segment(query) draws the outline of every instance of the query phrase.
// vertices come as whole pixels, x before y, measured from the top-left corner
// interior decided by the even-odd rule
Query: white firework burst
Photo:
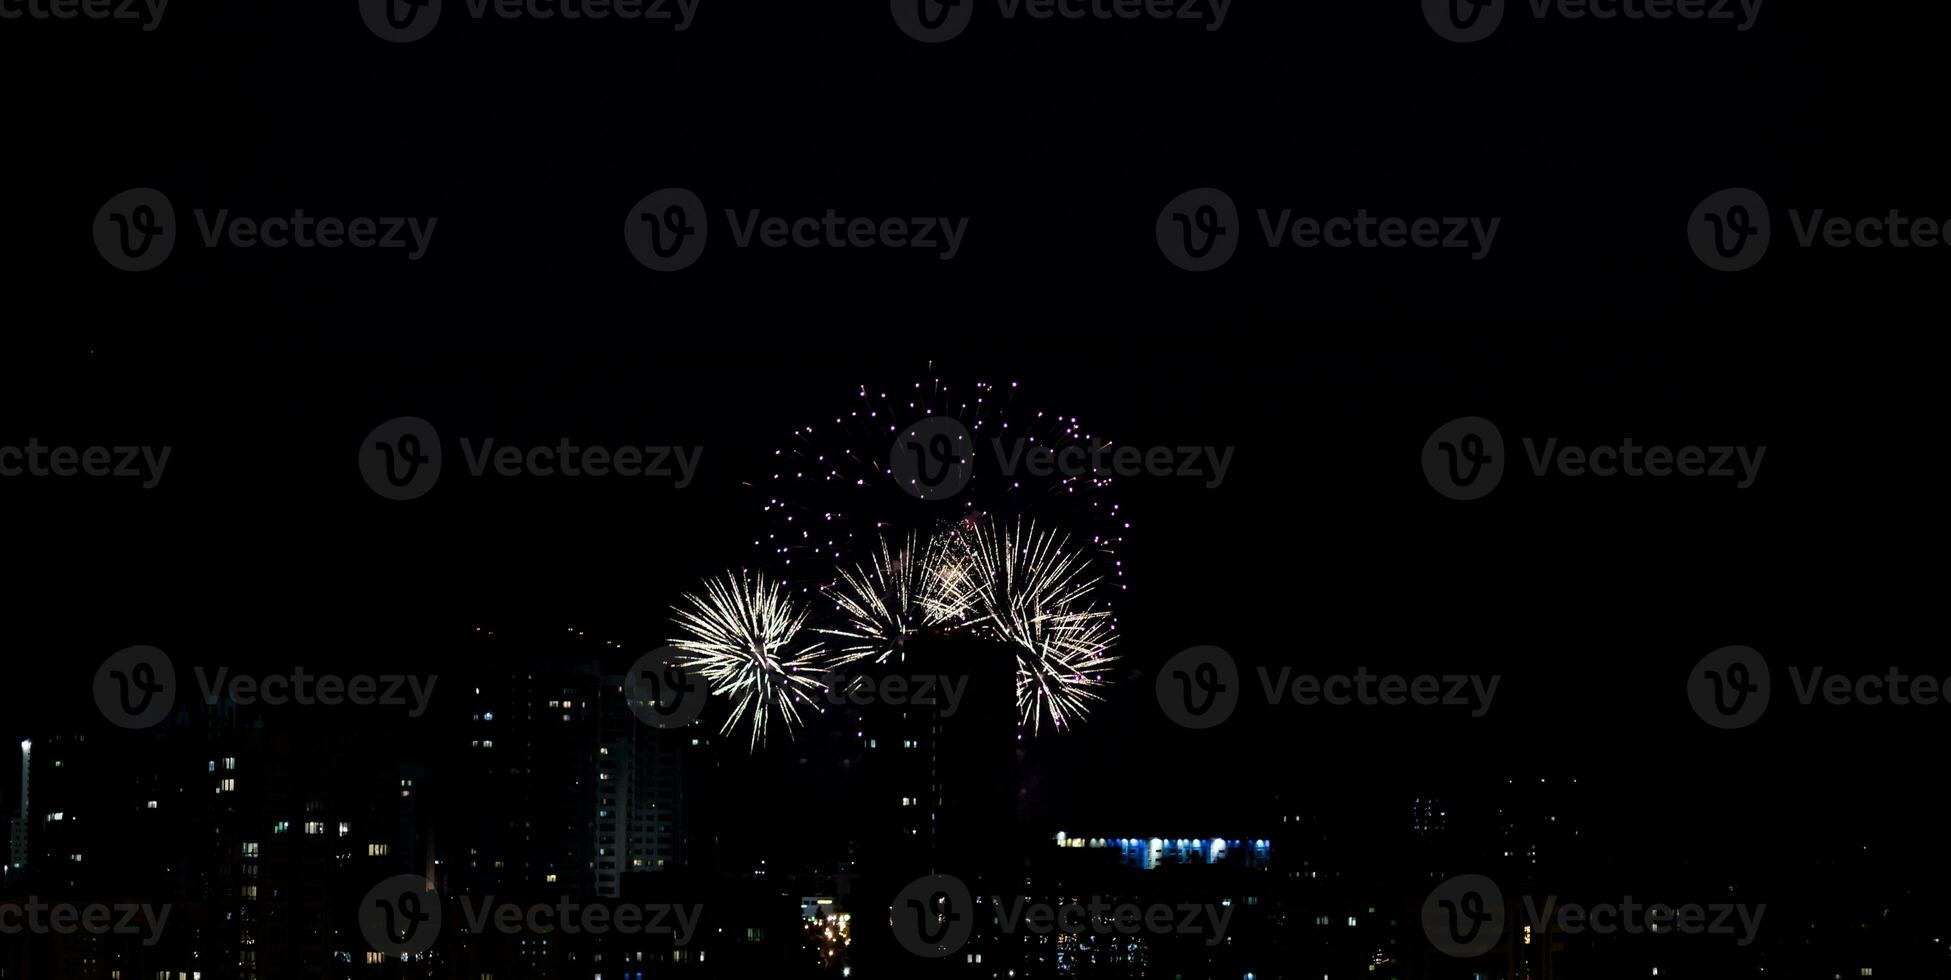
[[[883,537],[868,563],[840,571],[840,579],[824,591],[838,606],[843,620],[839,627],[816,630],[840,638],[834,664],[842,666],[871,658],[876,665],[902,657],[907,637],[921,630],[958,623],[966,617],[970,600],[958,563],[952,558],[944,538],[909,533],[897,550]]]
[[[706,580],[702,593],[687,593],[682,597],[689,607],[673,606],[676,624],[684,634],[670,643],[688,656],[679,664],[695,671],[709,683],[711,693],[732,698],[734,707],[722,730],[727,732],[748,716],[751,724],[751,748],[755,750],[765,742],[769,717],[775,716],[789,731],[800,724],[800,706],[820,710],[814,695],[825,688],[820,678],[824,646],[819,642],[793,649],[807,617],[807,608],[796,606],[780,583],[743,570]]]
[[[1010,645],[1017,660],[1017,700],[1021,721],[1037,733],[1045,720],[1060,730],[1084,718],[1091,702],[1102,699],[1095,689],[1107,683],[1101,672],[1117,659],[1109,650],[1116,639],[1113,614],[1098,601],[1099,578],[1082,552],[1071,548],[1067,534],[1037,529],[1036,524],[1004,526],[989,518],[979,518],[957,530],[952,561],[942,578],[974,615],[968,623]]]

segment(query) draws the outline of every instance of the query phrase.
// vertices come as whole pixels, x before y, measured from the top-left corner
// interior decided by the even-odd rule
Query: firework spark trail
[[[711,693],[733,697],[734,708],[721,731],[728,732],[749,714],[751,721],[751,748],[756,750],[766,739],[769,714],[776,714],[789,731],[800,724],[799,706],[819,707],[813,695],[825,687],[817,677],[824,651],[819,642],[788,652],[805,621],[808,610],[795,605],[780,583],[742,570],[705,581],[703,594],[687,593],[683,597],[691,608],[673,607],[676,624],[686,634],[670,643],[688,655],[679,665],[697,671],[709,683]]]
[[[840,628],[823,628],[815,631],[839,637],[844,644],[836,655],[835,665],[851,664],[871,657],[877,665],[893,657],[900,658],[907,637],[922,629],[956,623],[967,617],[968,599],[959,582],[944,538],[910,532],[897,552],[892,549],[884,536],[868,564],[840,570],[840,579],[825,592],[837,605],[844,619]]]
[[[773,453],[769,473],[749,485],[763,491],[766,528],[751,541],[766,572],[799,602],[815,608],[815,632],[827,635],[832,665],[885,663],[906,658],[910,638],[925,631],[970,633],[994,643],[1015,660],[1020,725],[1037,733],[1046,722],[1059,731],[1081,722],[1108,683],[1103,677],[1119,627],[1112,606],[1125,586],[1121,552],[1130,526],[1114,496],[1116,480],[1109,472],[1030,466],[1028,453],[1092,452],[1115,444],[1097,437],[1075,416],[1043,412],[1023,403],[1017,383],[946,382],[930,363],[925,379],[889,389],[859,385],[851,404],[797,429]],[[949,501],[923,498],[896,478],[889,463],[903,431],[928,418],[954,419],[967,429],[973,452],[965,482]],[[790,727],[794,699],[768,694],[757,703],[782,704]]]
[[[949,578],[963,590],[975,616],[969,623],[1010,644],[1016,656],[1018,706],[1022,721],[1036,734],[1046,719],[1059,731],[1084,718],[1092,701],[1102,700],[1094,688],[1107,684],[1099,672],[1117,659],[1109,650],[1116,637],[1111,611],[1097,605],[1098,578],[1083,555],[1069,550],[1069,537],[1060,532],[1040,531],[1033,523],[1004,526],[989,518],[979,518],[956,533],[958,564]]]
[[[769,477],[751,484],[766,494],[763,508],[770,526],[753,544],[760,549],[768,568],[787,579],[789,588],[808,596],[834,584],[835,570],[869,559],[883,536],[917,530],[927,535],[947,516],[952,522],[979,514],[1033,514],[1068,526],[1106,561],[1107,583],[1124,589],[1119,554],[1129,525],[1113,496],[1115,477],[1094,473],[1030,473],[1020,466],[1021,453],[1034,446],[1055,452],[1098,442],[1078,417],[1035,410],[1021,404],[1019,385],[982,382],[950,384],[932,371],[926,380],[888,390],[857,386],[852,406],[810,425],[794,428],[786,445],[774,450]],[[900,486],[887,464],[897,436],[912,424],[931,417],[953,418],[968,428],[977,454],[970,480],[953,506],[925,507]],[[1006,471],[1004,459],[1018,462]]]

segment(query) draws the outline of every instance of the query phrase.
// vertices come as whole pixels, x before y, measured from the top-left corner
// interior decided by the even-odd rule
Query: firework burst
[[[782,650],[789,640],[754,641],[746,628],[703,634],[700,626],[728,618],[691,616],[694,649],[708,649],[714,685],[743,699],[732,721],[752,717],[757,745],[768,710],[792,728],[820,683],[796,671],[829,657],[828,667],[905,660],[910,638],[925,631],[964,632],[985,638],[1014,660],[1020,725],[1033,733],[1071,728],[1099,701],[1118,628],[1112,599],[1125,588],[1120,554],[1129,525],[1112,495],[1113,475],[1022,466],[1027,453],[1093,452],[1111,446],[1071,417],[1019,405],[1017,384],[949,383],[931,373],[930,379],[887,391],[860,387],[852,405],[792,432],[789,443],[773,452],[771,471],[759,482],[768,526],[753,542],[770,577],[765,596],[748,596],[785,609],[768,615],[790,623],[789,638],[808,617],[784,598],[788,594],[822,611],[814,631],[832,638],[830,655],[811,647],[790,659],[753,650]],[[966,477],[946,498],[924,496],[896,478],[895,452],[902,433],[926,419],[959,421],[972,444]],[[709,602],[692,599],[693,608],[733,607],[739,589],[724,585]]]
[[[1108,572],[1107,587],[1122,590],[1122,569],[1117,557],[1129,525],[1112,493],[1115,477],[1093,473],[1032,475],[1022,467],[1004,467],[1002,459],[1031,446],[1055,451],[1104,444],[1079,419],[1022,405],[1017,384],[953,383],[934,376],[902,388],[879,390],[859,386],[851,405],[814,424],[793,429],[787,445],[773,451],[770,472],[753,484],[763,495],[768,527],[754,543],[769,568],[807,594],[835,585],[835,571],[870,562],[882,539],[916,532],[929,537],[945,525],[983,514],[1033,514],[1077,531],[1080,545],[1098,552]],[[940,416],[960,421],[974,441],[974,464],[967,484],[949,500],[920,500],[899,485],[889,459],[898,436],[915,423]]]
[[[1095,689],[1106,684],[1102,671],[1117,659],[1109,650],[1115,641],[1116,624],[1111,611],[1099,602],[1100,578],[1087,559],[1062,532],[1038,529],[1035,523],[1006,525],[988,516],[972,520],[953,532],[952,560],[942,576],[972,614],[969,625],[1005,643],[1015,654],[1017,665],[1017,700],[1021,722],[1036,733],[1046,720],[1057,731],[1079,722],[1088,712],[1090,703],[1102,699]]]
[[[793,649],[807,617],[807,608],[796,604],[780,582],[742,570],[705,581],[702,593],[686,593],[683,606],[674,606],[675,622],[683,635],[670,643],[687,655],[680,664],[695,671],[709,683],[711,693],[731,697],[734,707],[722,730],[727,732],[748,716],[751,724],[751,748],[755,750],[766,741],[768,719],[774,717],[790,731],[800,724],[800,706],[820,710],[814,695],[825,687],[819,678],[824,646],[818,642]]]
[[[970,598],[964,586],[964,579],[943,537],[910,532],[896,550],[884,536],[868,562],[841,569],[839,579],[824,591],[838,608],[842,620],[839,628],[823,628],[816,631],[837,637],[841,645],[835,656],[834,665],[846,665],[871,658],[876,665],[901,658],[907,637],[923,629],[956,624],[967,618]]]

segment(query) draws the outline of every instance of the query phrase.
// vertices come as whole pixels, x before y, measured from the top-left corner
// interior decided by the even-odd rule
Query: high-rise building
[[[10,822],[10,875],[20,873],[28,863],[31,764],[33,744],[31,740],[22,740],[19,745],[21,754],[18,809],[16,815]]]
[[[681,810],[685,747],[703,739],[697,730],[661,730],[640,721],[627,705],[624,674],[633,658],[572,631],[545,641],[498,635],[482,639],[489,646],[465,693],[464,747],[460,770],[475,799],[493,799],[495,806],[466,805],[456,817],[461,830],[446,843],[456,865],[450,872],[463,889],[522,889],[603,898],[618,897],[628,875],[677,869],[681,862],[683,833]]]

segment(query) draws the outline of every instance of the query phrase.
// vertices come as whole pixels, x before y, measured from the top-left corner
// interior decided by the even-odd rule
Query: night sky
[[[1916,623],[1937,601],[1932,493],[1941,373],[1927,350],[1943,253],[1791,249],[1785,219],[1767,263],[1737,276],[1702,269],[1681,234],[1693,205],[1720,187],[1755,186],[1778,208],[1951,216],[1933,140],[1942,13],[1766,5],[1753,32],[1715,25],[1512,21],[1495,40],[1465,47],[1432,38],[1414,4],[1236,4],[1225,28],[983,21],[951,45],[902,38],[879,4],[778,9],[706,1],[692,29],[470,21],[455,10],[425,42],[380,44],[350,4],[178,3],[157,32],[53,21],[0,23],[0,82],[9,93],[0,443],[171,444],[164,482],[6,479],[0,736],[101,728],[87,682],[110,652],[153,643],[185,663],[440,671],[475,626],[544,632],[572,624],[645,650],[670,638],[668,607],[706,575],[761,562],[763,482],[787,433],[846,407],[857,388],[990,380],[1125,444],[1236,446],[1225,485],[1138,477],[1115,490],[1131,519],[1116,683],[1085,727],[1025,744],[1023,820],[1101,834],[1256,834],[1291,799],[1358,839],[1405,820],[1407,799],[1546,775],[1588,780],[1598,831],[1657,870],[1722,863],[1859,891],[1876,886],[1824,862],[1874,843],[1874,876],[1939,877],[1938,756],[1947,709],[1796,707],[1783,701],[1753,730],[1714,732],[1687,706],[1686,671],[1713,648],[1747,643],[1776,664],[1951,674]],[[705,447],[698,482],[459,479],[413,502],[382,501],[362,484],[353,454],[373,426],[405,414],[428,418],[446,437]],[[1161,259],[1151,229],[1163,203],[1198,185],[1226,188],[1243,210],[1503,217],[1493,256],[1272,250],[1251,239],[1225,270],[1185,275]],[[1170,655],[1206,643],[1252,666],[1502,675],[1494,711],[1248,707],[1218,732],[1185,732],[1160,715],[1151,681]],[[151,273],[116,272],[95,255],[87,223],[110,194],[147,184],[189,211],[440,216],[429,255],[190,247]],[[1444,500],[1423,479],[1418,454],[1435,427],[1470,414],[1495,420],[1516,458],[1521,438],[1769,447],[1758,481],[1534,478],[1518,472],[1485,501]],[[969,216],[962,256],[732,248],[723,209],[782,215]],[[693,269],[661,276],[632,262],[616,231],[632,201],[667,185],[695,189],[713,211],[713,247]],[[778,819],[761,807],[805,744],[777,743],[752,762],[751,826]]]

